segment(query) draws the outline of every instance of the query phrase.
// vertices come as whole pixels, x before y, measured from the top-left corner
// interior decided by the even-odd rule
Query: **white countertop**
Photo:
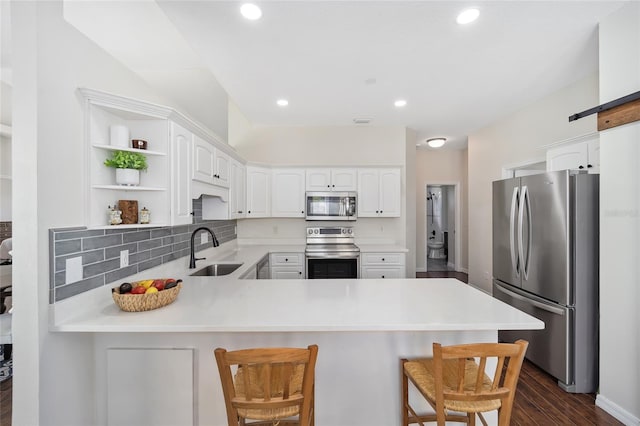
[[[511,307],[474,288],[455,279],[404,279],[382,280],[363,279],[327,280],[243,280],[238,278],[268,252],[299,251],[305,248],[297,246],[248,246],[227,245],[223,250],[211,249],[197,253],[199,257],[207,256],[207,260],[198,261],[197,270],[211,263],[243,263],[242,267],[227,276],[217,277],[190,277],[187,257],[121,280],[121,282],[147,278],[183,278],[183,287],[177,299],[173,304],[151,311],[133,313],[121,311],[111,298],[111,285],[98,288],[52,305],[50,330],[70,332],[304,332],[327,331],[408,331],[530,329],[543,329],[543,322]]]

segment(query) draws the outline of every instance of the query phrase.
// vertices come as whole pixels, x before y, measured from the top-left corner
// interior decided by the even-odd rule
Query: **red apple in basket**
[[[161,279],[156,279],[152,284],[153,287],[157,288],[158,291],[160,291],[164,289],[165,287],[165,280]]]
[[[147,289],[143,286],[142,285],[135,287],[131,290],[131,294],[144,294],[146,290]]]

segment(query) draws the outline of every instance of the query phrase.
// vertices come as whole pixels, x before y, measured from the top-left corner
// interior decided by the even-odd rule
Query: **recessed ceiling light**
[[[456,20],[458,24],[467,24],[472,22],[476,20],[479,16],[479,10],[474,8],[470,8],[463,11],[458,15]]]
[[[433,148],[437,148],[441,147],[445,144],[446,140],[446,138],[431,138],[433,139],[429,139],[426,141],[429,146]]]
[[[288,100],[284,99],[281,99],[277,100],[277,105],[283,107],[288,106],[289,103]]]
[[[402,107],[406,106],[407,102],[406,100],[400,99],[401,100],[396,100],[394,103],[395,107]]]
[[[242,15],[247,19],[252,20],[256,20],[261,18],[262,14],[261,10],[257,5],[250,3],[246,3],[241,6],[240,10]]]

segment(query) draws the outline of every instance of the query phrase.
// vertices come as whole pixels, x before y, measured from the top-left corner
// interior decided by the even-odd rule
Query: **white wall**
[[[640,238],[640,132],[640,121],[600,132],[601,189],[600,194],[600,385],[597,403],[626,424],[640,424],[640,309],[640,293],[638,289],[640,277]],[[600,103],[604,103],[640,90],[640,3],[632,2],[600,23]]]
[[[419,149],[415,151],[416,165],[416,185],[415,190],[416,206],[416,220],[415,224],[416,234],[416,269],[423,272],[426,268],[426,205],[425,201],[427,184],[459,184],[460,196],[460,205],[456,206],[460,211],[460,230],[459,228],[461,246],[459,263],[462,271],[467,269],[467,241],[468,237],[467,222],[467,150],[435,150]]]
[[[594,132],[596,128],[596,117],[591,116],[572,122],[567,121],[570,115],[598,105],[598,75],[593,75],[557,91],[489,126],[475,132],[469,136],[468,153],[468,167],[469,243],[468,247],[469,259],[469,283],[491,293],[492,259],[492,181],[501,179],[502,167],[516,163],[545,158],[543,146]]]
[[[82,225],[84,220],[83,146],[84,122],[81,98],[75,90],[79,87],[89,87],[176,107],[155,92],[139,77],[126,69],[63,20],[61,1],[12,3],[13,77],[13,219],[14,261],[13,272],[15,311],[13,315],[14,363],[13,394],[13,425],[86,425],[95,423],[93,341],[92,335],[53,333],[48,332],[49,283],[48,228]],[[75,386],[64,386],[71,378]]]

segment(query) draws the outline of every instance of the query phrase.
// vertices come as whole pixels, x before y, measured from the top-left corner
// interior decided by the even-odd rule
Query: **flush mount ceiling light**
[[[426,141],[429,146],[433,148],[437,148],[441,147],[445,144],[446,140],[446,138],[431,138],[433,139],[429,139]]]
[[[399,107],[398,108],[406,106],[407,102],[406,100],[400,99],[394,102],[395,107]]]
[[[465,25],[463,24],[468,24],[476,20],[479,16],[479,10],[474,8],[470,8],[463,11],[458,15],[456,20],[458,24]]]
[[[243,16],[247,19],[252,20],[257,20],[261,18],[262,14],[261,10],[257,5],[250,3],[246,3],[241,6],[240,11]]]
[[[276,102],[278,106],[283,107],[288,106],[289,103],[288,100],[284,99],[280,99]]]

